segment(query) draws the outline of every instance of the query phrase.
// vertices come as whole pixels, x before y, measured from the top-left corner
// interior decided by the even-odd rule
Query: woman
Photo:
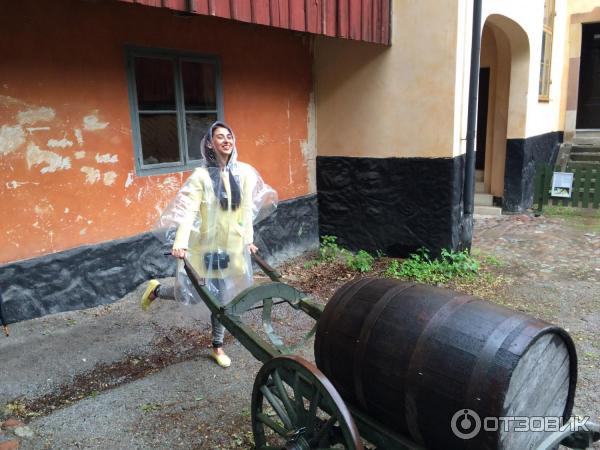
[[[171,253],[174,257],[182,259],[187,257],[200,276],[206,278],[206,285],[222,304],[228,303],[241,291],[252,284],[252,267],[250,255],[258,250],[253,241],[253,218],[265,203],[274,204],[276,200],[276,193],[263,183],[256,171],[249,165],[238,161],[234,135],[230,127],[223,122],[218,121],[211,126],[201,143],[202,167],[197,168],[184,185],[166,215],[172,215],[178,226]],[[231,360],[222,349],[224,333],[224,327],[215,317],[211,316],[213,344],[212,357],[221,367],[229,367]],[[174,290],[163,287],[155,280],[151,280],[142,297],[142,308],[146,309],[156,297],[174,298]],[[183,296],[183,302],[192,302],[196,294],[180,276],[182,271],[178,270],[179,291]]]

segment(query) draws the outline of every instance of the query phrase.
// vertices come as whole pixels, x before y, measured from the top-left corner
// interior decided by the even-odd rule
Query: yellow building
[[[315,45],[314,80],[316,119],[317,175],[321,234],[338,234],[343,242],[358,247],[382,249],[390,253],[404,253],[424,245],[430,249],[457,248],[470,245],[470,220],[464,209],[464,175],[474,3],[481,5],[481,44],[479,78],[476,151],[477,186],[474,202],[500,206],[505,213],[522,213],[532,205],[535,164],[555,162],[562,143],[584,138],[587,143],[600,134],[600,83],[599,71],[600,1],[534,0],[466,0],[450,1],[428,0],[393,0],[392,5],[392,44],[388,49],[363,43],[359,47],[319,36]]]

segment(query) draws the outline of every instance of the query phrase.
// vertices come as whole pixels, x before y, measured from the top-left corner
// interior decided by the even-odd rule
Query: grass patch
[[[553,206],[549,205],[543,208],[542,216],[543,215],[550,218],[560,218],[564,219],[566,223],[579,230],[583,230],[585,232],[600,232],[600,209],[567,207],[563,206]]]
[[[465,250],[460,252],[456,252],[445,249],[442,250],[440,257],[433,259],[430,256],[428,250],[423,248],[412,254],[402,262],[396,259],[392,261],[384,275],[394,278],[413,280],[418,282],[430,284],[441,284],[446,283],[455,278],[471,278],[475,277],[480,267],[480,263]]]
[[[369,272],[373,269],[374,257],[364,250],[360,250],[354,253],[347,249],[340,246],[337,242],[337,236],[326,235],[321,238],[321,243],[319,249],[319,257],[315,260],[309,260],[302,265],[306,269],[310,269],[320,264],[342,262],[350,269],[357,272],[364,273]]]
[[[600,209],[583,208],[567,207],[569,206],[548,205],[543,208],[542,214],[549,216],[572,217],[582,217],[595,218],[600,219]]]

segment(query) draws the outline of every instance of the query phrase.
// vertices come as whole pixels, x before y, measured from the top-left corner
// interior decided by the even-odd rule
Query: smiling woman
[[[172,255],[181,260],[187,258],[200,276],[205,278],[209,291],[223,304],[229,303],[239,292],[253,284],[250,254],[258,251],[254,243],[253,224],[260,210],[266,208],[272,211],[277,199],[276,192],[263,183],[258,174],[250,165],[238,161],[234,132],[225,122],[214,122],[200,143],[201,166],[194,171],[172,204],[162,216],[161,228],[166,228],[166,236],[174,236]],[[183,264],[179,264],[175,291],[162,286],[155,280],[151,280],[142,296],[141,307],[146,310],[156,297],[181,300],[185,303],[196,303],[200,302],[183,269]],[[224,327],[213,314],[211,318],[213,334],[213,357],[220,366],[227,367],[231,362],[222,349],[224,333]]]

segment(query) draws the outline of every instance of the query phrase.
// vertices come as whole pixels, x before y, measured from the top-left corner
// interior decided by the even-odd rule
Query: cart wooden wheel
[[[300,357],[287,355],[271,359],[260,370],[255,380],[252,396],[252,424],[256,450],[286,450],[332,449],[364,450],[363,446],[353,418],[336,390],[326,377],[312,364]]]

